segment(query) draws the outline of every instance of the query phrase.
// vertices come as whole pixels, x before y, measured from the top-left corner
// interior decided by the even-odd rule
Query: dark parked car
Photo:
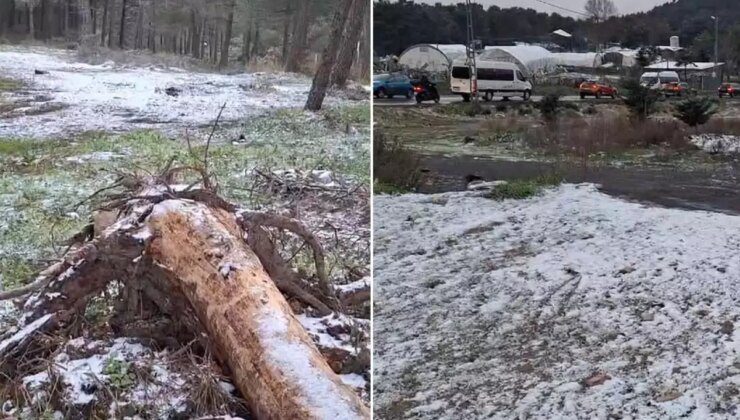
[[[718,94],[720,98],[726,95],[732,98],[740,94],[740,84],[736,83],[723,83],[718,90]]]
[[[404,96],[408,99],[412,98],[414,94],[413,86],[409,77],[401,74],[380,74],[373,77],[373,93],[376,98],[392,98],[397,95]]]

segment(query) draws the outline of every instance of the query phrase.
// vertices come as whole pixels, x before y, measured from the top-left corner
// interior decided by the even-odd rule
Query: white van
[[[531,97],[532,85],[521,72],[515,63],[481,60],[477,60],[477,89],[486,101],[492,100],[494,96],[501,96],[505,98],[520,96],[526,101]],[[471,94],[470,71],[465,59],[453,61],[450,78],[450,89],[453,94],[461,95],[466,102],[470,100]]]
[[[640,79],[640,83],[644,86],[653,89],[661,89],[665,84],[670,83],[680,83],[680,79],[678,73],[674,71],[663,71],[659,72],[647,72],[642,75]]]

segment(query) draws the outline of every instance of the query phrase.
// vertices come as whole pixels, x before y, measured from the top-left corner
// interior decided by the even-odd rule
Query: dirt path
[[[490,180],[508,180],[535,177],[555,173],[562,174],[567,182],[576,183],[586,182],[599,184],[600,191],[618,197],[659,206],[696,210],[708,210],[740,215],[740,166],[730,163],[714,170],[680,170],[667,167],[620,167],[608,166],[585,168],[574,165],[563,165],[533,161],[506,161],[466,156],[424,156],[421,164],[432,172],[434,179],[433,183],[422,188],[420,192],[429,193],[464,190],[466,186],[465,177],[471,174]]]

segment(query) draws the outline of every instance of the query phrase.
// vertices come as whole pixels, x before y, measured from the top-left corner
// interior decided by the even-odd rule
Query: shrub
[[[560,96],[556,94],[549,94],[544,96],[541,101],[537,105],[546,121],[550,122],[554,122],[561,107]]]
[[[718,105],[716,101],[707,97],[694,97],[681,101],[675,105],[676,112],[674,114],[675,117],[692,127],[705,124],[711,119],[712,115],[716,113],[718,109]]]
[[[376,130],[374,134],[373,149],[373,158],[376,193],[398,193],[412,191],[419,187],[422,182],[422,173],[420,167],[419,159],[403,145],[397,138],[390,139],[381,130]]]
[[[639,79],[628,79],[623,83],[622,88],[625,93],[624,98],[624,102],[630,110],[631,114],[635,117],[642,120],[646,119],[649,115],[653,113],[655,109],[655,105],[659,98],[658,93],[651,89],[640,84]]]
[[[563,176],[552,174],[529,179],[511,181],[497,186],[489,193],[489,198],[496,200],[513,199],[525,199],[536,195],[544,188],[557,185],[563,182]]]

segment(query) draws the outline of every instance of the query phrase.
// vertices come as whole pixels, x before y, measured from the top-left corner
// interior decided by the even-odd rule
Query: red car
[[[722,98],[725,94],[733,98],[740,93],[740,84],[734,83],[724,83],[719,87],[718,92],[719,97]]]
[[[594,81],[586,81],[581,84],[579,88],[581,100],[588,96],[594,96],[598,99],[604,96],[609,96],[613,99],[617,97],[618,93],[617,89],[610,85],[601,83]]]
[[[674,95],[680,97],[686,92],[687,88],[685,84],[678,82],[670,82],[662,85],[662,90],[663,94],[667,96],[670,95]]]

